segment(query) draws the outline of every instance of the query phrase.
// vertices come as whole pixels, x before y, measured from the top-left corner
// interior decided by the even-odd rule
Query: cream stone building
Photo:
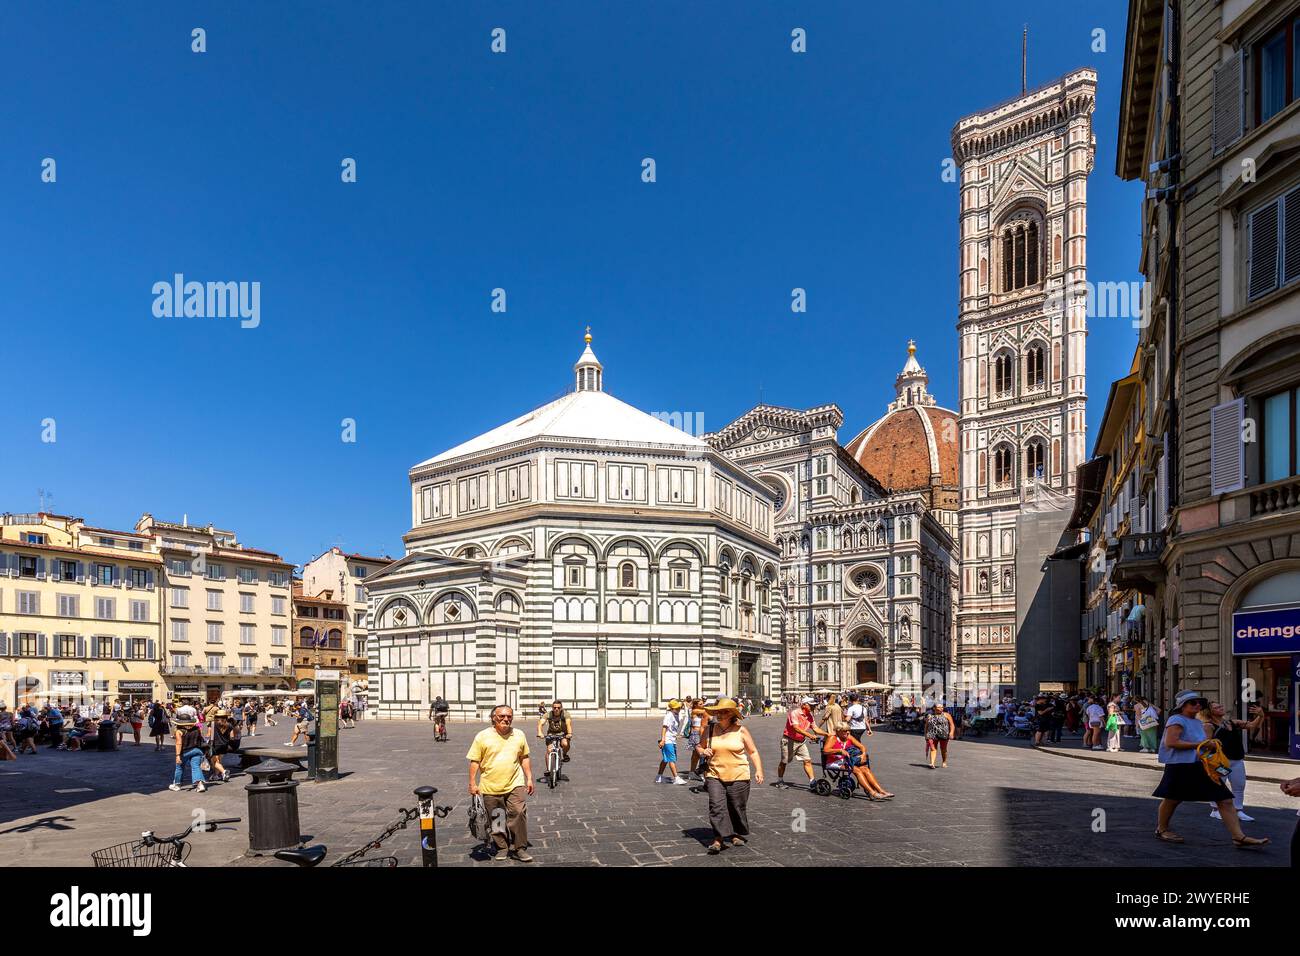
[[[1018,641],[1035,582],[1018,581],[1019,521],[1028,489],[1039,489],[1065,503],[1060,522],[1064,531],[1077,467],[1085,459],[1085,341],[1087,332],[1086,251],[1087,178],[1093,167],[1095,145],[1091,122],[1096,92],[1096,72],[1084,68],[997,106],[960,119],[952,131],[953,155],[960,169],[959,258],[960,503],[958,516],[961,560],[957,624],[960,664],[966,683],[1001,690],[1015,689]]]
[[[48,701],[82,703],[129,698],[140,700],[162,699],[165,694],[159,668],[162,650],[160,603],[161,560],[148,536],[87,526],[82,518],[41,513],[0,515],[0,698],[11,706]]]
[[[1247,742],[1250,752],[1300,758],[1300,561],[1300,148],[1300,81],[1295,68],[1300,47],[1300,1],[1186,0],[1178,4],[1131,0],[1115,161],[1118,176],[1145,184],[1145,198],[1132,219],[1144,238],[1140,268],[1151,290],[1149,319],[1139,331],[1139,376],[1144,386],[1147,441],[1132,487],[1132,523],[1115,539],[1116,570],[1144,595],[1144,648],[1134,680],[1166,706],[1178,690],[1191,688],[1223,704],[1234,717],[1246,717],[1249,703],[1260,704],[1266,720]]]
[[[404,557],[366,579],[372,620],[371,710],[384,718],[421,719],[435,694],[448,699],[454,713],[480,716],[501,701],[531,713],[540,701],[559,697],[578,716],[631,715],[658,712],[669,698],[746,694],[756,697],[778,690],[781,675],[782,613],[772,518],[777,492],[700,440],[610,396],[589,339],[574,371],[574,391],[410,469],[412,519]]]
[[[136,524],[136,532],[149,539],[162,563],[162,672],[172,696],[215,698],[243,689],[291,689],[292,678],[290,633],[292,609],[291,574],[294,566],[276,554],[240,544],[234,532],[206,525],[160,521],[146,512]]]

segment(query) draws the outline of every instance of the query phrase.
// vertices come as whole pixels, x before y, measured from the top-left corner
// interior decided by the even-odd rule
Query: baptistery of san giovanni
[[[558,697],[577,715],[644,714],[674,697],[777,693],[781,689],[782,601],[772,519],[781,494],[702,440],[628,405],[609,393],[589,336],[574,370],[574,389],[561,398],[417,464],[410,470],[411,526],[405,536],[406,556],[366,580],[373,627],[370,654],[380,717],[418,719],[440,693],[460,715],[482,713],[498,702],[529,709]]]

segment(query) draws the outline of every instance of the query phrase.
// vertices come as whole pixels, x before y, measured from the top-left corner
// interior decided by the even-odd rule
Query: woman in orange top
[[[704,782],[709,796],[709,814],[715,838],[708,848],[710,855],[721,852],[725,841],[735,848],[744,845],[749,832],[747,821],[747,805],[751,780],[751,761],[753,766],[753,779],[761,786],[764,780],[760,756],[749,732],[741,724],[740,710],[735,700],[721,697],[715,705],[703,708],[715,721],[705,729],[699,754],[710,761]]]

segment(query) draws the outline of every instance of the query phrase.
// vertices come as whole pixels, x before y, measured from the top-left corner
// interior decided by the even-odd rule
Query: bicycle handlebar
[[[166,843],[178,845],[196,829],[206,832],[210,832],[219,826],[225,824],[241,822],[241,818],[223,818],[192,824],[180,833],[169,836],[157,836],[149,830],[142,834],[142,842],[146,845],[152,845],[156,843]]]

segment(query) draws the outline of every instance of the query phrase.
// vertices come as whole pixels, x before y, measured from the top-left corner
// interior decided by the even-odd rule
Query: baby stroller
[[[1032,721],[1027,715],[1016,715],[1013,720],[1013,724],[1007,735],[1014,738],[1028,738],[1032,736],[1034,732]]]

